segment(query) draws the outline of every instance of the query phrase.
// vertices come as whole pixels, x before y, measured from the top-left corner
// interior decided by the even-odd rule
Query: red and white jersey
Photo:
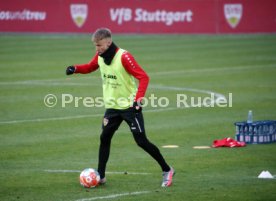
[[[145,95],[148,85],[149,81],[149,77],[146,73],[136,61],[132,55],[128,52],[127,51],[122,54],[121,60],[122,64],[126,71],[134,77],[139,81],[138,89],[135,98],[135,100],[141,100]],[[80,73],[85,74],[90,73],[98,69],[99,68],[98,59],[98,52],[91,60],[89,63],[83,64],[75,65],[76,71],[75,69],[75,73]]]

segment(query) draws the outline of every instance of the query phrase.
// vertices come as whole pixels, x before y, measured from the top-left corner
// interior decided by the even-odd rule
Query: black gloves
[[[142,110],[142,103],[140,102],[134,102],[133,104],[133,108],[136,113],[140,113]]]
[[[73,66],[68,66],[66,70],[66,75],[70,75],[74,73],[75,71],[75,67]]]

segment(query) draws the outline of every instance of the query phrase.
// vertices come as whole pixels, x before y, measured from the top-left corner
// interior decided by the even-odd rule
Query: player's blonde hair
[[[101,28],[97,29],[94,33],[92,37],[92,41],[99,41],[103,39],[110,38],[111,40],[112,36],[111,38],[111,33],[110,29],[106,28]]]

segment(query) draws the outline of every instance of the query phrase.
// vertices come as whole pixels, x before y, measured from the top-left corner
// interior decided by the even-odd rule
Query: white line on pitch
[[[183,74],[186,75],[190,73],[197,73],[214,72],[219,72],[223,71],[224,72],[227,70],[233,71],[236,70],[246,70],[250,69],[251,70],[257,68],[261,68],[265,67],[270,68],[275,67],[275,64],[271,64],[263,66],[261,65],[251,65],[237,66],[233,66],[216,68],[212,68],[194,69],[177,70],[173,71],[162,71],[151,73],[148,74],[152,75],[158,75],[163,76],[161,75],[167,76],[170,74],[177,74],[183,76]]]
[[[20,120],[4,121],[0,122],[0,124],[12,124],[19,123],[36,122],[52,121],[59,120],[66,120],[75,119],[91,117],[100,117],[104,115],[102,114],[94,114],[90,115],[80,115],[72,116],[60,117],[44,118],[30,119],[24,120]]]
[[[102,114],[93,114],[91,115],[79,115],[63,117],[43,118],[32,119],[26,120],[18,120],[4,121],[0,121],[0,124],[14,124],[18,123],[37,122],[51,121],[60,120],[64,120],[75,119],[93,117],[100,117],[104,115]],[[163,90],[180,91],[188,91],[193,92],[206,94],[211,95],[209,94],[214,94],[215,98],[215,103],[219,98],[226,99],[224,95],[219,93],[214,92],[209,90],[204,90],[191,88],[183,87],[167,86],[157,85],[153,85],[149,87]],[[176,107],[168,107],[166,108],[161,108],[155,109],[145,110],[145,112],[157,112],[168,111],[177,109],[182,109],[184,108]],[[184,109],[187,108],[186,106]]]
[[[79,77],[71,77],[66,79],[62,78],[52,79],[29,80],[13,81],[6,81],[0,82],[0,85],[47,85],[45,86],[54,85],[99,85],[101,84],[93,83],[83,83],[82,80],[87,79],[99,79],[95,76],[85,76],[81,78]],[[211,68],[191,69],[169,71],[150,72],[149,74],[150,76],[157,75],[164,75],[166,76],[170,74],[183,74],[185,75],[189,73],[197,73],[214,72],[230,70],[232,71],[235,70],[244,70],[258,68],[274,68],[276,64],[269,64],[267,65],[252,65],[236,66],[232,66],[216,68]],[[70,82],[68,81],[66,80],[70,80]],[[80,81],[82,82],[77,82]]]
[[[78,170],[53,170],[48,169],[44,170],[45,172],[56,173],[79,173],[82,171]]]
[[[122,193],[118,194],[113,194],[105,196],[93,197],[89,198],[85,198],[76,200],[77,201],[89,201],[94,200],[107,199],[111,199],[124,196],[130,196],[134,195],[147,194],[151,192],[152,191],[139,191],[135,192]]]
[[[106,172],[106,174],[122,174],[137,175],[148,175],[152,173],[140,172],[132,172],[124,171],[126,172],[121,171],[123,172],[117,171],[109,171],[111,172]],[[82,171],[78,170],[53,170],[48,169],[44,170],[45,172],[54,173],[79,173]]]
[[[124,171],[126,172],[106,172],[106,174],[123,174],[138,175],[148,175],[152,173],[138,172],[130,172]]]
[[[34,123],[39,122],[51,121],[60,120],[64,120],[77,119],[86,118],[101,117],[104,115],[102,114],[93,114],[89,115],[80,115],[70,116],[62,117],[44,118],[32,119],[22,120],[18,120],[4,121],[0,121],[0,125],[3,124],[12,124],[34,122]],[[164,108],[154,109],[146,110],[143,112],[158,112],[169,111],[179,109],[184,109],[189,107],[178,107],[180,108],[166,107],[168,108]]]
[[[0,121],[0,125],[3,124],[12,124],[34,122],[43,122],[48,121],[65,120],[75,119],[86,118],[101,117],[104,115],[102,114],[92,114],[90,115],[79,115],[71,116],[61,117],[43,118],[32,119],[20,120],[2,121]],[[154,109],[148,110],[143,111],[146,112],[157,112],[168,111],[178,109],[185,109],[183,108],[175,108],[169,107],[167,108]]]

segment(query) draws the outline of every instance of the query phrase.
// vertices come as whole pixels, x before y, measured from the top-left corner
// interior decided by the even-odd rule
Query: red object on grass
[[[214,148],[223,147],[231,147],[229,148],[236,147],[242,147],[246,146],[246,143],[244,142],[239,142],[233,139],[228,137],[229,138],[226,138],[218,140],[214,140],[213,143],[212,147]]]

